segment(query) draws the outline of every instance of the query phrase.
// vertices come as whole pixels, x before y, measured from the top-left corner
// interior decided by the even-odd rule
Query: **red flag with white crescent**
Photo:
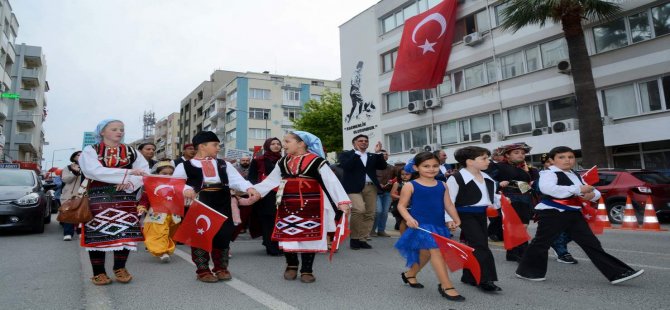
[[[582,179],[585,183],[589,185],[593,185],[599,182],[600,180],[599,178],[597,166],[594,166],[588,170],[581,175]]]
[[[503,232],[504,248],[508,250],[512,249],[530,240],[530,237],[525,226],[521,221],[518,215],[505,195],[502,195],[501,200],[501,208],[503,215],[502,219],[503,225]]]
[[[431,235],[436,242],[444,260],[448,268],[452,273],[460,269],[468,269],[472,274],[475,279],[477,284],[479,284],[481,277],[481,269],[478,261],[473,253],[474,249],[473,248],[445,237],[425,229],[419,227],[418,229],[422,230],[431,234]]]
[[[190,246],[203,249],[210,253],[212,249],[212,240],[223,224],[228,218],[198,200],[194,200],[191,205],[189,211],[174,235],[173,240],[181,242]]]
[[[442,83],[450,55],[455,27],[457,0],[444,0],[433,8],[421,14],[415,16],[405,21],[403,32],[398,50],[398,54],[390,86],[390,91],[401,91],[433,88]]]
[[[184,199],[183,192],[186,180],[183,178],[176,178],[167,176],[151,175],[151,176],[143,176],[144,190],[149,200],[151,207],[154,212],[172,214],[180,216],[184,216]]]
[[[329,257],[330,262],[334,254],[339,248],[341,242],[347,238],[350,232],[347,221],[348,214],[342,214],[342,216],[334,234],[334,238],[331,247]]]

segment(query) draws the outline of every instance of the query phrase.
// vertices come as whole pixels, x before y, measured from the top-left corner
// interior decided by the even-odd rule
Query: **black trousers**
[[[461,220],[461,232],[463,241],[469,246],[475,249],[474,255],[479,263],[481,270],[481,282],[493,281],[497,281],[498,279],[493,255],[488,245],[487,226],[487,218],[485,213],[473,213],[459,212],[458,214]],[[462,282],[474,284],[476,281],[471,272],[467,269],[463,269]]]
[[[235,227],[232,218],[232,212],[230,202],[230,194],[226,195],[226,191],[230,191],[227,189],[223,190],[215,191],[201,191],[199,194],[199,200],[213,209],[229,218],[229,219],[225,221],[213,239],[212,246],[214,248],[223,250],[229,248],[230,243]]]
[[[531,242],[524,255],[517,269],[516,273],[522,276],[531,277],[545,277],[547,269],[548,251],[551,244],[562,231],[566,231],[570,236],[584,251],[589,258],[603,275],[610,281],[624,273],[633,269],[622,261],[605,252],[600,243],[584,219],[581,212],[567,211],[561,212],[557,210],[536,210],[539,219],[537,231],[535,237]]]

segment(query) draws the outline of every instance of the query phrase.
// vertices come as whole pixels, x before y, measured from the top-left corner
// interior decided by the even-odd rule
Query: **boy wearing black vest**
[[[581,212],[582,201],[598,201],[601,195],[599,191],[592,186],[584,184],[580,176],[572,170],[575,164],[575,157],[574,152],[570,147],[560,146],[552,149],[549,154],[554,163],[548,170],[540,171],[539,188],[543,196],[542,200],[535,208],[539,220],[535,237],[527,248],[516,271],[516,276],[523,279],[534,281],[544,281],[547,269],[548,250],[551,243],[564,230],[583,250],[602,274],[614,285],[636,277],[642,274],[644,270],[635,270],[620,260],[605,252],[600,243],[591,230]]]
[[[495,202],[496,183],[492,178],[482,171],[488,167],[490,152],[485,148],[471,146],[456,150],[454,157],[460,165],[465,167],[452,175],[446,182],[451,200],[455,204],[458,214],[461,219],[461,238],[466,244],[475,249],[474,254],[479,263],[481,270],[480,284],[478,286],[471,272],[467,268],[463,270],[461,281],[467,284],[476,285],[485,292],[495,292],[503,290],[493,283],[498,280],[493,255],[488,245],[488,238],[486,209]]]
[[[197,196],[198,200],[220,213],[228,217],[232,217],[230,188],[240,191],[246,191],[252,196],[261,197],[256,190],[252,188],[252,184],[243,178],[235,168],[221,159],[215,158],[220,149],[218,137],[212,131],[204,131],[195,135],[192,140],[197,152],[194,158],[185,161],[176,167],[173,177],[183,177],[187,178],[184,195],[187,200],[192,200]],[[212,241],[212,252],[209,253],[203,249],[191,247],[192,259],[197,268],[196,272],[198,281],[212,283],[221,280],[225,281],[233,278],[228,270],[228,261],[229,245],[234,229],[233,220],[226,220]],[[210,255],[215,267],[211,271],[209,265]]]

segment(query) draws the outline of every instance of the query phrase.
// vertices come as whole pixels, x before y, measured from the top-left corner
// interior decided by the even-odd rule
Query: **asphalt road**
[[[64,243],[60,226],[54,219],[42,235],[0,232],[0,309],[282,309],[596,309],[670,309],[670,301],[667,297],[670,274],[670,232],[652,232],[609,230],[599,237],[607,251],[635,267],[647,270],[643,276],[620,285],[610,285],[574,243],[569,244],[570,250],[580,263],[576,265],[560,264],[551,253],[546,282],[530,282],[514,278],[516,263],[504,261],[504,251],[499,244],[491,243],[503,292],[494,295],[486,294],[459,282],[460,272],[450,275],[457,288],[468,299],[463,303],[453,303],[439,296],[437,289],[437,280],[429,264],[418,278],[427,288],[413,289],[404,285],[399,277],[405,263],[392,247],[397,237],[372,239],[373,250],[353,251],[343,247],[330,264],[326,255],[318,255],[315,262],[316,283],[309,284],[283,280],[284,257],[266,257],[259,240],[250,240],[245,236],[233,244],[230,270],[234,277],[234,281],[209,284],[196,281],[189,249],[181,245],[169,264],[162,264],[140,247],[140,251],[131,253],[127,266],[135,279],[129,284],[115,283],[100,287],[92,285],[89,279],[92,274],[87,254],[78,245],[78,240]],[[107,268],[111,276],[112,257],[108,253]]]

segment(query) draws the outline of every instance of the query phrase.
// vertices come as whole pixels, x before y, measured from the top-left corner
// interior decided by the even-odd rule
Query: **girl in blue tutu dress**
[[[406,266],[410,268],[408,271],[401,273],[402,281],[413,288],[421,288],[425,287],[416,280],[416,276],[429,260],[439,281],[438,290],[441,296],[453,301],[462,301],[466,299],[455,290],[448,274],[447,268],[440,251],[433,237],[427,232],[417,229],[419,227],[446,237],[451,237],[450,229],[456,229],[460,224],[460,220],[448,193],[445,183],[434,178],[440,171],[438,157],[430,152],[423,152],[415,155],[413,168],[416,172],[413,180],[403,186],[397,208],[409,227],[400,238],[395,245],[399,252],[407,261]],[[411,213],[406,207],[411,203]]]

